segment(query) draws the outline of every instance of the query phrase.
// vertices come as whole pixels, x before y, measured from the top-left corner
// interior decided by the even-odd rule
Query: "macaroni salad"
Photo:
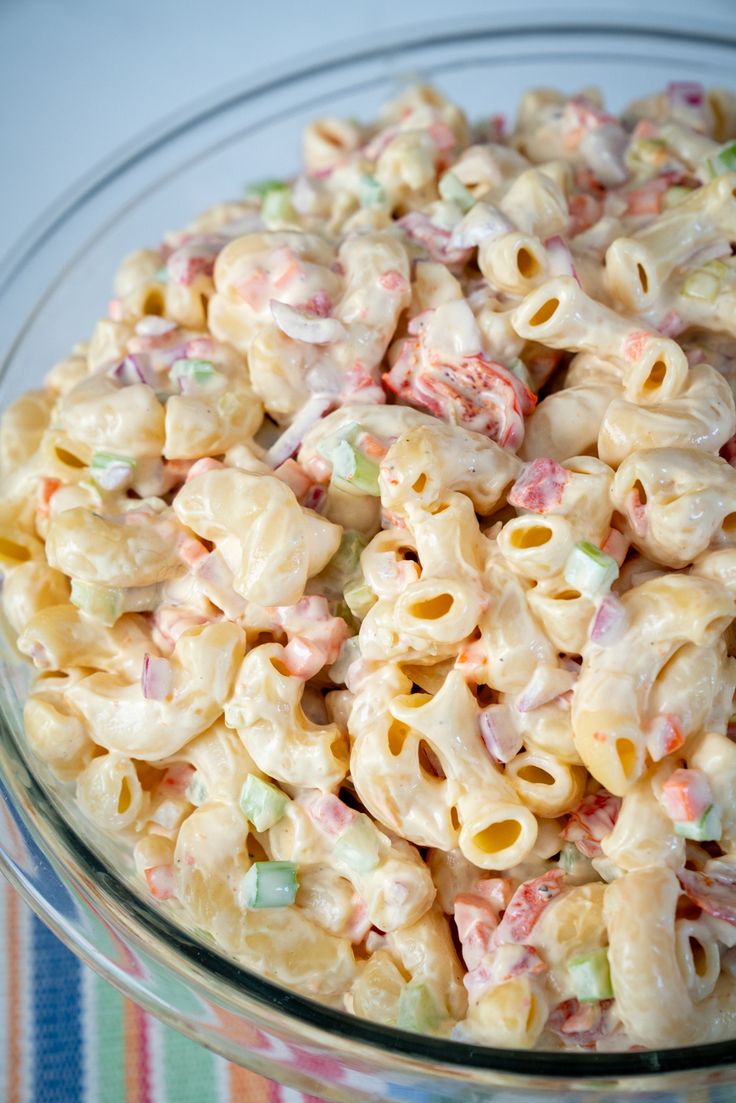
[[[74,789],[85,818],[128,843],[143,891],[167,906],[234,959],[285,986],[380,1023],[496,1046],[615,1050],[709,1042],[736,1035],[736,731],[730,729],[736,680],[736,406],[736,95],[680,81],[612,116],[594,89],[569,97],[545,88],[524,94],[513,130],[497,115],[475,125],[432,87],[411,87],[387,105],[373,124],[325,116],[306,128],[300,175],[261,183],[122,261],[106,318],[2,418],[0,532],[4,615],[37,673],[24,710],[29,747]]]

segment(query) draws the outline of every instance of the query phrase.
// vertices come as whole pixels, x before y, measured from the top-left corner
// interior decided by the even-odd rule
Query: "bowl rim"
[[[173,964],[158,945],[146,941],[152,932],[173,957],[180,976],[190,979],[192,966],[228,987],[235,986],[263,1008],[280,1013],[300,1028],[308,1024],[327,1046],[336,1038],[369,1049],[372,1055],[390,1054],[422,1062],[422,1074],[476,1070],[523,1076],[526,1084],[530,1079],[563,1078],[577,1091],[608,1077],[623,1089],[648,1091],[658,1086],[651,1079],[662,1075],[736,1067],[736,1049],[733,1041],[629,1053],[588,1053],[497,1048],[409,1033],[336,1010],[275,984],[238,965],[185,931],[162,911],[149,904],[94,852],[61,814],[37,776],[4,716],[0,734],[0,792],[7,791],[31,838],[66,883],[69,877],[86,906],[94,906],[85,885],[92,877],[100,887],[99,896],[111,913],[123,908],[147,952],[168,968]],[[426,24],[420,33],[411,25],[370,37],[339,42],[295,65],[293,59],[274,69],[208,94],[138,134],[78,181],[52,203],[0,260],[0,304],[14,280],[65,222],[120,175],[168,143],[229,109],[323,73],[378,59],[388,51],[404,53],[450,44],[460,45],[478,37],[494,39],[599,34],[736,49],[736,34],[714,26],[710,29],[677,16],[668,28],[651,25],[648,14],[626,13],[625,23],[612,16],[567,9],[552,17],[547,9],[539,9],[539,22],[532,22],[534,11],[525,12],[521,24],[518,13],[494,12],[492,25],[487,18]],[[60,923],[51,924],[57,936],[133,1000],[144,1003],[144,994],[130,990],[81,949],[78,939]],[[0,869],[44,922],[50,919],[40,902],[14,870],[13,860],[0,848]],[[0,367],[1,383],[35,315],[35,306],[17,331]],[[148,1008],[161,1015],[157,1004]]]

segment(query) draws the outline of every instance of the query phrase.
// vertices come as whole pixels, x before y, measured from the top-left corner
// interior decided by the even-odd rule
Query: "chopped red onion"
[[[282,463],[296,453],[305,435],[334,405],[334,400],[331,395],[321,394],[314,394],[305,404],[296,416],[291,424],[274,443],[266,454],[266,462],[273,467],[280,467]]]
[[[485,202],[477,202],[462,219],[453,230],[450,239],[449,244],[452,249],[464,249],[471,248],[487,240],[493,240],[513,231],[514,227],[510,220],[498,209]]]
[[[177,323],[163,317],[156,315],[145,315],[136,323],[135,332],[139,337],[152,338],[163,336],[171,332],[177,328]]]
[[[704,106],[705,98],[705,89],[701,83],[692,81],[674,81],[668,83],[666,90],[667,99],[670,107],[684,107],[691,108]]]
[[[626,624],[626,611],[620,599],[613,593],[609,593],[601,602],[594,617],[590,631],[590,639],[599,645],[606,646],[615,642],[619,639]]]
[[[345,339],[346,330],[338,319],[300,311],[286,303],[271,299],[270,309],[278,328],[292,339],[312,344],[330,344]]]
[[[555,235],[544,242],[549,262],[550,276],[571,276],[580,284],[579,278],[575,269],[571,252],[567,244],[560,235]]]
[[[480,730],[484,743],[489,753],[494,760],[501,763],[506,763],[512,760],[521,749],[523,742],[521,734],[516,730],[509,706],[502,704],[495,704],[489,706],[482,711],[479,718]]]
[[[141,356],[129,355],[108,370],[108,375],[124,386],[142,383],[151,385],[152,379],[152,372]]]
[[[141,682],[143,695],[145,699],[162,701],[171,693],[173,678],[171,664],[167,659],[159,658],[146,653],[144,657]]]
[[[543,706],[571,689],[577,678],[577,674],[561,667],[543,666],[538,666],[527,684],[517,699],[516,706],[519,712],[523,713],[532,711]]]

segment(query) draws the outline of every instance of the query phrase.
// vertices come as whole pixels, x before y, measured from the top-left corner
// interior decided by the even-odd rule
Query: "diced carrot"
[[[38,491],[37,512],[43,516],[48,516],[49,512],[51,499],[55,493],[62,485],[58,479],[44,477],[39,482]]]
[[[713,802],[713,794],[707,777],[702,771],[692,768],[681,768],[674,771],[663,785],[661,799],[664,809],[674,822],[691,822],[697,820]]]
[[[152,896],[159,900],[167,900],[175,897],[174,865],[161,865],[148,868],[144,871],[147,883]]]

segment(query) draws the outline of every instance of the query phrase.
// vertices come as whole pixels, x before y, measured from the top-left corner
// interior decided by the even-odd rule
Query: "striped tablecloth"
[[[320,1103],[311,1096],[279,1086],[235,1066],[171,1030],[127,1000],[84,965],[30,912],[0,875],[0,1100],[4,1103]]]

